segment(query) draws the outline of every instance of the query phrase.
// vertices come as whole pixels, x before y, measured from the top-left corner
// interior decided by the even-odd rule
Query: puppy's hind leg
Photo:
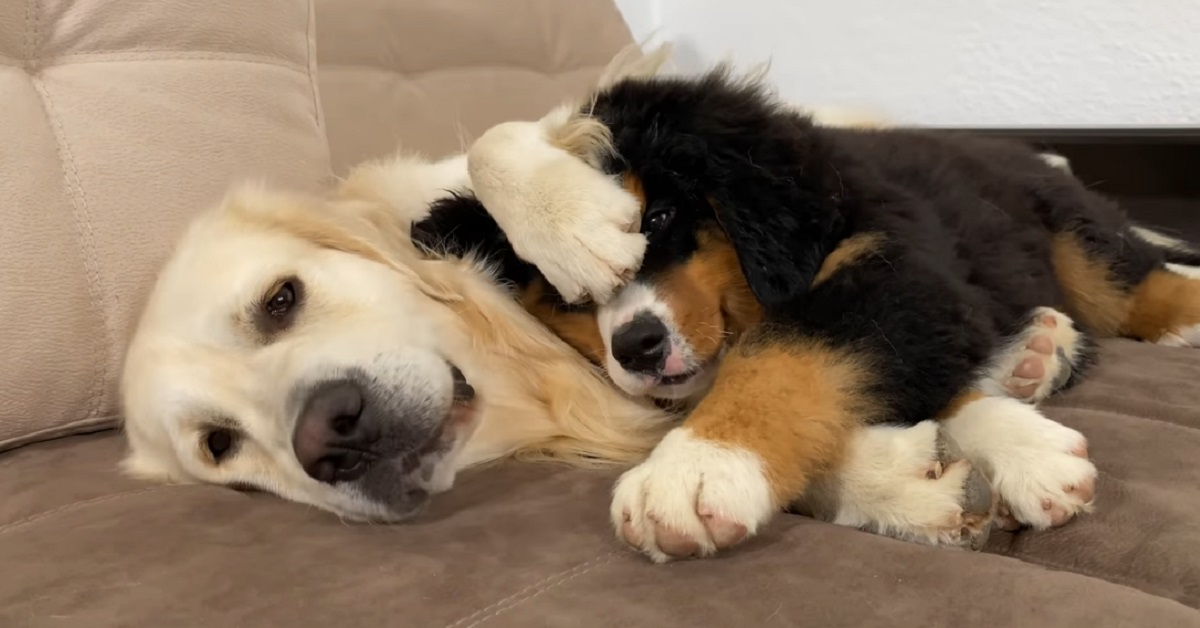
[[[1127,335],[1146,341],[1168,346],[1191,347],[1200,347],[1200,268],[1167,263],[1163,268],[1151,271],[1133,292],[1132,306],[1125,327]]]
[[[1068,190],[1056,197],[1046,199],[1046,205],[1059,209],[1057,220],[1065,225],[1054,237],[1052,248],[1055,273],[1066,297],[1067,311],[1097,337],[1119,336],[1170,346],[1200,347],[1200,269],[1180,262],[1200,261],[1188,244],[1124,222],[1115,228],[1112,222],[1124,220],[1123,216],[1113,217],[1114,207],[1082,192]]]
[[[905,541],[981,550],[989,535],[995,506],[990,486],[983,474],[962,457],[933,419],[912,426],[876,425],[859,429],[848,444],[842,467],[815,480],[803,497],[789,506],[791,512]]]

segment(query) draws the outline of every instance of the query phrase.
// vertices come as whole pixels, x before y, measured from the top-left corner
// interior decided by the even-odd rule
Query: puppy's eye
[[[643,234],[650,236],[661,232],[668,228],[674,220],[676,212],[674,207],[666,205],[661,205],[651,209],[644,219],[642,229]]]
[[[219,463],[232,451],[236,443],[236,435],[233,430],[222,428],[215,428],[208,432],[204,438],[204,445],[214,461]]]
[[[267,315],[273,318],[282,318],[290,312],[296,301],[296,289],[294,283],[290,281],[282,284],[268,298],[264,304],[264,308]]]

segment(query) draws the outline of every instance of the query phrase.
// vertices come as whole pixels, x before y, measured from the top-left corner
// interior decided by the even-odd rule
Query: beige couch
[[[119,475],[116,384],[122,347],[155,269],[189,214],[216,200],[231,180],[249,173],[298,188],[314,186],[359,160],[391,151],[398,143],[440,155],[499,120],[537,115],[561,97],[584,90],[629,34],[609,0],[317,0],[249,1],[8,0],[0,3],[0,463],[0,626],[591,626],[662,625],[951,626],[1200,626],[1200,393],[1200,353],[1111,342],[1094,380],[1055,403],[1054,415],[1088,434],[1102,472],[1099,513],[1051,533],[996,536],[984,555],[914,546],[786,515],[755,542],[721,559],[654,567],[613,542],[605,518],[611,474],[512,464],[463,477],[459,486],[416,523],[398,526],[348,526],[330,515],[264,495],[203,486],[152,486]]]

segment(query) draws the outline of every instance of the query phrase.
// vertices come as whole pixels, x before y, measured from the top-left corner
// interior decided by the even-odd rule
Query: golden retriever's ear
[[[390,265],[398,271],[410,276],[422,292],[433,299],[444,302],[457,302],[463,299],[460,291],[441,270],[443,265],[437,261],[424,257],[411,240],[411,227],[404,216],[382,203],[363,200],[340,200],[333,203],[331,209],[335,213],[353,218],[366,228],[368,237],[376,240],[378,247],[391,260]]]
[[[357,200],[331,200],[311,198],[274,191],[256,183],[236,187],[225,200],[223,207],[233,219],[241,221],[251,227],[289,235],[321,247],[353,254],[384,265],[409,278],[419,290],[431,298],[445,302],[461,301],[461,295],[438,274],[424,267],[429,263],[421,259],[409,238],[408,230],[401,228],[398,218],[383,204]]]

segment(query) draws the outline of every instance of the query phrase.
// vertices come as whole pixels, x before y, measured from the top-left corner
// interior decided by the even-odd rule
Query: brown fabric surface
[[[89,0],[0,1],[0,308],[0,449],[44,438],[113,425],[116,413],[116,384],[127,337],[154,274],[188,215],[218,200],[234,177],[257,176],[304,188],[329,175],[329,163],[313,75],[310,0],[254,2],[243,0],[156,0],[150,3]]]
[[[1094,378],[1056,403],[1051,413],[1088,434],[1101,473],[1099,512],[1056,531],[998,536],[984,555],[906,544],[793,516],[783,517],[751,544],[720,559],[654,566],[616,545],[605,515],[613,474],[516,464],[470,473],[420,521],[402,526],[351,526],[321,512],[261,494],[245,494],[217,487],[153,487],[118,477],[112,469],[122,446],[116,434],[79,437],[25,447],[0,458],[0,626],[70,626],[391,625],[466,628],[470,626],[791,625],[818,626],[1200,626],[1200,452],[1200,352],[1109,342]]]
[[[585,93],[614,54],[632,39],[612,0],[318,0],[317,8],[321,90],[335,171],[341,174],[360,161],[394,152],[399,146],[435,157],[460,149],[460,138],[473,138],[494,124],[513,119],[535,119],[569,96]]]
[[[1047,414],[1084,433],[1090,440],[1090,452],[1100,471],[1098,512],[1051,534],[1000,535],[990,541],[988,550],[1008,554],[1033,563],[1095,576],[1200,607],[1200,386],[1200,351],[1179,350],[1126,341],[1104,343],[1099,364],[1085,384],[1050,402]]]

